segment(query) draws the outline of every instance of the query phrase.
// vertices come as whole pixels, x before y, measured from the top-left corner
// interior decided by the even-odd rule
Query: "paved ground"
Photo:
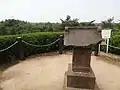
[[[2,81],[1,86],[3,89],[1,90],[62,90],[63,84],[64,74],[68,67],[67,67],[69,62],[71,62],[72,56],[71,54],[62,54],[64,55],[46,56],[39,56],[35,58],[29,58],[29,59],[18,64],[10,68],[3,72],[3,75],[4,81]],[[96,76],[98,85],[100,89],[101,90],[120,90],[120,68],[111,64],[109,64],[101,60],[103,58],[99,57],[92,56],[92,66]]]

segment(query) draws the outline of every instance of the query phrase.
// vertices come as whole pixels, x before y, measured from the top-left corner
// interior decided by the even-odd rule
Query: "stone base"
[[[69,67],[67,72],[65,72],[65,79],[64,86],[64,90],[95,90],[95,76],[91,68],[89,73],[77,72],[73,72],[72,70],[72,66],[73,65],[69,64]]]
[[[85,89],[77,88],[67,87],[67,83],[66,85],[67,81],[68,80],[64,81],[64,83],[63,90],[100,90],[97,84],[95,84],[95,88],[93,89]]]
[[[79,67],[75,68],[77,67],[73,68],[75,67],[72,67],[73,72],[87,72],[85,73],[90,72],[90,67],[86,67],[80,66]]]

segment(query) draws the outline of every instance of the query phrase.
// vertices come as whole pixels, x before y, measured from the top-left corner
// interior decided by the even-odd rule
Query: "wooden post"
[[[24,54],[24,50],[22,42],[22,38],[21,37],[17,37],[18,45],[18,50],[19,58],[20,60],[24,60],[25,59]]]
[[[64,43],[63,37],[65,36],[61,35],[60,35],[59,48],[59,54],[62,54],[63,52],[64,46],[63,41]]]
[[[98,42],[95,46],[95,54],[94,52],[95,56],[98,56],[99,50],[99,45]]]

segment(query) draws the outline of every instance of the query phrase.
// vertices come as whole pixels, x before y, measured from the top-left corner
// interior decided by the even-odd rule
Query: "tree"
[[[96,21],[94,20],[87,22],[80,22],[80,26],[82,27],[95,26],[94,22]]]
[[[0,35],[6,35],[7,31],[4,29],[6,29],[4,25],[5,24],[0,23]]]
[[[113,29],[113,23],[114,17],[113,17],[111,18],[110,18],[107,20],[101,22],[103,30],[104,29]]]
[[[5,21],[1,21],[0,24],[0,35],[9,35],[22,34],[26,33],[41,32],[49,32],[56,31],[60,31],[60,27],[61,29],[60,24],[61,23],[49,23],[51,22],[43,23],[35,23],[27,22],[19,20],[11,19],[6,19]]]
[[[65,20],[61,19],[60,19],[62,23],[61,26],[63,30],[66,26],[79,26],[79,21],[78,23],[79,19],[78,18],[74,18],[72,21],[71,18],[69,15],[67,15]]]

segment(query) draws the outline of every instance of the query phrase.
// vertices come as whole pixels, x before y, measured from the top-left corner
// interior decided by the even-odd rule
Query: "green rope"
[[[19,42],[17,41],[8,47],[4,49],[0,50],[0,53],[5,51],[11,48],[17,44]]]
[[[57,40],[49,44],[45,45],[37,45],[31,44],[23,40],[21,41],[24,43],[30,46],[37,47],[45,47],[50,46],[58,42],[60,39],[57,39]]]
[[[117,47],[109,45],[109,47],[117,49],[120,49],[119,47]]]

